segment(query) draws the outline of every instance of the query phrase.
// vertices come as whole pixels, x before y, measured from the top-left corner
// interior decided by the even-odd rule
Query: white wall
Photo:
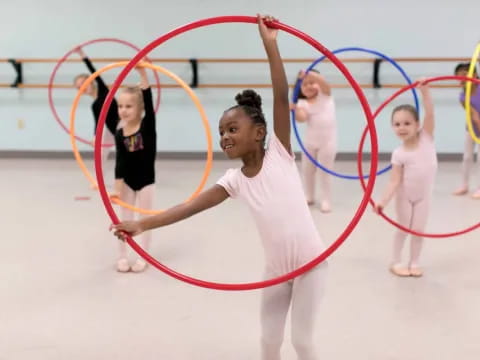
[[[167,31],[191,21],[219,15],[254,15],[258,12],[274,14],[284,22],[308,33],[331,49],[348,46],[363,46],[395,56],[470,56],[478,40],[478,11],[473,11],[470,0],[448,1],[444,0],[404,1],[369,0],[358,1],[316,0],[249,0],[232,2],[224,0],[129,1],[119,0],[91,1],[29,0],[16,2],[1,0],[0,23],[0,57],[59,57],[77,44],[97,37],[114,37],[128,40],[142,47]],[[70,150],[69,138],[54,121],[48,106],[46,90],[0,89],[0,150]],[[201,29],[179,36],[154,51],[151,55],[157,57],[264,57],[263,51],[255,26],[248,24],[226,24]],[[162,106],[158,115],[159,151],[205,151],[204,133],[197,113],[186,94],[180,90],[164,89],[162,95]],[[461,152],[464,133],[464,115],[458,103],[456,90],[434,90],[437,119],[437,144],[439,152]],[[339,89],[334,92],[337,102],[340,152],[355,151],[365,120],[352,91]],[[205,64],[200,67],[201,82],[269,82],[268,65],[231,65]],[[217,150],[217,121],[223,110],[231,105],[237,90],[197,89],[197,93],[209,116]],[[310,47],[286,34],[280,34],[280,47],[284,57],[315,57],[319,54]],[[404,68],[412,77],[451,74],[454,63],[405,64]],[[390,151],[397,143],[388,126],[389,107],[377,121],[381,150]],[[119,45],[94,45],[85,49],[90,56],[133,56],[134,52]],[[47,82],[53,65],[27,65],[24,69],[25,83]],[[78,111],[77,128],[80,135],[91,136],[93,124],[88,101],[84,98]],[[74,90],[55,90],[55,98],[59,112],[67,122],[71,102],[75,94]],[[81,64],[67,64],[62,67],[57,80],[61,83],[71,82],[73,75],[86,71]],[[371,82],[371,65],[346,64],[359,82]],[[365,91],[374,108],[393,91],[385,89]],[[402,78],[385,63],[382,67],[382,82],[399,82]],[[190,72],[188,64],[165,64],[169,68],[189,82]],[[334,84],[343,81],[338,72],[328,64],[319,67]],[[15,76],[9,64],[0,64],[0,82],[11,82]],[[266,114],[271,115],[271,89],[264,89],[259,91],[264,97]],[[297,72],[298,65],[289,66],[287,70],[291,80]],[[18,119],[24,120],[26,128],[18,129]],[[112,82],[117,72],[113,71],[106,79]],[[396,102],[412,102],[409,95]]]

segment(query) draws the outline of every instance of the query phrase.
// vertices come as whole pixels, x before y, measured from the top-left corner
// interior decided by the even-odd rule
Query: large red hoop
[[[308,271],[329,257],[345,240],[359,222],[368,205],[375,181],[378,162],[378,148],[376,131],[370,107],[363,92],[358,84],[345,66],[335,55],[314,39],[308,35],[287,25],[277,22],[268,25],[289,33],[305,41],[328,57],[344,75],[352,86],[363,108],[369,126],[372,151],[372,163],[370,169],[370,178],[363,198],[351,221],[347,227],[335,242],[316,258],[292,272],[273,279],[253,283],[233,284],[226,284],[206,281],[190,277],[172,270],[159,262],[142,249],[130,236],[126,237],[128,244],[140,255],[154,267],[179,280],[201,287],[220,290],[250,290],[274,285],[287,281]],[[206,26],[224,23],[244,23],[257,24],[257,18],[249,16],[222,16],[197,21],[180,27],[169,32],[150,43],[136,55],[117,77],[104,103],[98,124],[95,142],[95,169],[101,197],[107,212],[114,224],[120,223],[111,204],[106,190],[102,172],[101,155],[101,140],[108,109],[118,88],[126,76],[141,59],[152,50],[168,40],[187,31]]]
[[[405,227],[381,212],[380,215],[382,217],[388,222],[399,229],[415,236],[433,238],[442,238],[458,236],[467,233],[480,227],[480,222],[474,225],[462,230],[450,233],[438,234],[421,233]],[[417,86],[419,82],[417,81],[400,89],[383,102],[375,112],[373,118],[375,119],[382,110],[396,98],[403,93]],[[366,190],[365,181],[363,178],[362,156],[363,147],[366,135],[366,134],[369,129],[366,127],[362,135],[359,147],[358,154],[357,166],[360,177],[360,181],[363,189]],[[480,79],[478,79],[460,76],[440,76],[427,79],[425,83],[448,80],[457,80],[472,81],[480,85]],[[368,200],[372,206],[375,206],[373,199]]]

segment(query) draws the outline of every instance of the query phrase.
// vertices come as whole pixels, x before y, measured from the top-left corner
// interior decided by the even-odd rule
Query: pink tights
[[[315,164],[304,154],[302,156],[302,169],[306,199],[310,203],[315,201],[315,175],[317,170],[320,170],[320,178],[322,194],[321,195],[321,201],[331,202],[331,186],[332,176],[322,170],[317,168]],[[317,147],[305,146],[310,155],[314,158],[321,164],[331,170],[333,170],[334,162],[336,154],[336,148],[335,141],[330,140],[321,144],[321,147]]]
[[[427,222],[429,213],[430,201],[430,196],[428,195],[421,199],[414,201],[410,201],[406,195],[401,192],[396,196],[396,209],[398,222],[405,227],[418,232],[424,232]],[[401,263],[401,256],[405,241],[408,234],[398,229],[394,235],[393,254],[392,264],[396,264]],[[409,264],[411,266],[419,266],[419,260],[423,243],[423,237],[411,235],[410,257]]]

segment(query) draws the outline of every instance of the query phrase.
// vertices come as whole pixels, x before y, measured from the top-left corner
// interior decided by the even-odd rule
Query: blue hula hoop
[[[299,134],[295,117],[295,111],[292,109],[292,124],[296,138],[302,150],[309,160],[314,163],[317,167],[331,175],[341,178],[351,180],[357,180],[361,178],[357,175],[345,175],[334,171],[327,168],[321,164],[308,152],[303,143]],[[331,52],[335,54],[350,51],[356,51],[363,52],[375,55],[391,63],[402,75],[409,85],[413,83],[412,81],[400,65],[391,58],[377,51],[358,47],[347,47],[345,48],[340,48]],[[302,80],[298,79],[295,86],[293,94],[293,102],[297,103]],[[317,64],[324,60],[327,56],[323,56],[316,60],[307,68],[306,73],[313,69]],[[416,91],[413,87],[411,90],[413,95],[417,112],[419,112],[419,100]],[[378,171],[376,175],[380,175],[390,170],[392,166],[391,164],[386,167]],[[362,177],[368,179],[368,174]]]

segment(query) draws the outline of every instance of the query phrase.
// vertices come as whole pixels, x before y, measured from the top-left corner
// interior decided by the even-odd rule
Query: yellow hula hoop
[[[198,98],[191,88],[181,79],[176,75],[162,67],[143,62],[141,66],[158,71],[176,81],[188,94],[192,100],[200,114],[205,131],[207,140],[207,157],[203,175],[199,185],[193,193],[186,201],[187,202],[196,197],[202,190],[205,185],[211,170],[213,157],[212,136],[207,116]],[[81,170],[93,187],[97,185],[96,181],[87,168],[81,156],[76,144],[75,133],[75,115],[81,95],[93,80],[100,75],[110,69],[127,65],[129,61],[110,64],[100,69],[89,76],[83,83],[74,99],[70,113],[70,138],[73,152],[76,160]],[[151,215],[163,212],[165,210],[154,210],[138,208],[130,204],[124,202],[119,199],[113,198],[112,202],[138,213]]]
[[[472,82],[468,81],[466,84],[465,95],[465,110],[467,126],[470,135],[474,141],[478,144],[480,144],[480,139],[475,133],[472,121],[471,110],[471,100]],[[480,42],[476,47],[473,56],[472,56],[467,76],[468,77],[472,78],[475,70],[475,65],[478,59],[480,52]]]

